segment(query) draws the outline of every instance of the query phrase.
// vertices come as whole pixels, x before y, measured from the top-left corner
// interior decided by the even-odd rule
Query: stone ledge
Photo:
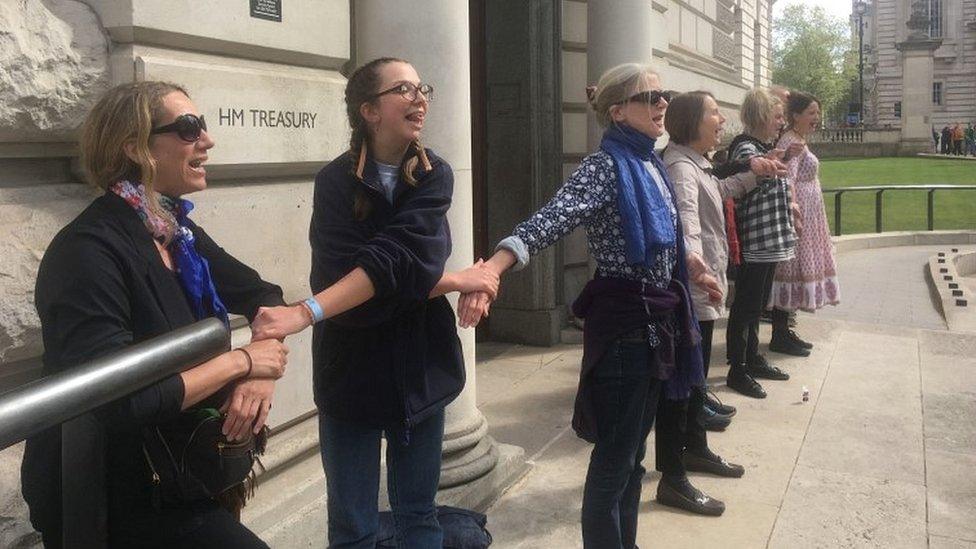
[[[976,244],[976,231],[957,230],[959,231],[895,231],[879,233],[870,233],[836,236],[832,238],[837,253],[866,249],[900,246],[929,245]]]
[[[958,248],[951,248],[946,251],[937,253],[929,259],[930,282],[940,299],[944,319],[951,331],[976,333],[976,302],[971,288],[966,283],[965,278],[976,272],[976,251],[969,250],[963,251]]]

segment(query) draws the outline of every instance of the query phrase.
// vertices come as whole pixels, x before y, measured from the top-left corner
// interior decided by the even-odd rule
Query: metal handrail
[[[934,231],[934,195],[937,190],[976,190],[976,185],[963,185],[941,184],[913,185],[878,185],[843,187],[827,189],[822,189],[823,194],[834,193],[835,236],[842,235],[841,223],[842,195],[847,192],[875,192],[875,228],[878,233],[883,232],[883,204],[882,199],[884,191],[899,190],[927,190],[927,230]]]
[[[219,319],[210,318],[176,330],[156,338],[132,345],[123,350],[24,385],[0,395],[0,450],[54,426],[86,413],[171,375],[195,366],[226,351],[230,346],[230,332]]]

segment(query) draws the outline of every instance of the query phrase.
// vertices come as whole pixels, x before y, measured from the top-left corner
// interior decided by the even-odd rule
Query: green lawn
[[[820,177],[823,188],[874,185],[943,184],[976,185],[976,162],[972,161],[917,158],[872,158],[868,159],[831,159],[821,161]],[[887,231],[927,229],[926,191],[886,191],[883,196],[883,229]],[[976,190],[939,191],[935,195],[935,229],[976,229]],[[871,192],[844,193],[842,209],[842,234],[875,232],[875,193]],[[824,198],[831,229],[834,234],[834,193],[825,193]]]

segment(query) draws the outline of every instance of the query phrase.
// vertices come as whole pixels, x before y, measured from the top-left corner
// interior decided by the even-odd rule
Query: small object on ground
[[[802,401],[805,402],[809,401],[809,393],[810,395],[809,389],[805,386],[803,386],[802,391]]]

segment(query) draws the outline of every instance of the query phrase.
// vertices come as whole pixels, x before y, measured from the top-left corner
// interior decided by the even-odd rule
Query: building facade
[[[874,0],[868,4],[864,19],[864,63],[865,123],[875,127],[902,128],[905,122],[906,88],[918,79],[910,67],[906,73],[905,58],[913,50],[898,46],[909,40],[914,31],[908,26],[913,16],[925,18],[919,30],[933,43],[923,53],[931,64],[931,75],[918,85],[924,87],[926,106],[930,108],[927,123],[939,129],[946,125],[976,121],[976,0]]]
[[[38,264],[50,239],[94,197],[76,170],[78,126],[99,95],[113,85],[134,80],[162,79],[184,84],[208,121],[216,144],[208,163],[209,189],[192,197],[197,205],[194,216],[226,249],[284,288],[289,301],[307,296],[310,253],[307,241],[314,173],[349,145],[343,102],[344,79],[354,65],[385,54],[408,58],[437,91],[425,132],[425,142],[453,165],[456,195],[449,213],[455,250],[447,268],[466,267],[550,197],[561,181],[600,140],[585,102],[584,87],[612,65],[633,60],[656,65],[667,88],[712,90],[729,119],[729,132],[736,131],[738,105],[748,88],[770,83],[770,1],[758,0],[213,0],[208,2],[137,0],[0,0],[0,185],[0,392],[37,376],[42,349],[33,291]],[[546,345],[557,343],[567,322],[566,308],[590,274],[584,240],[579,233],[535,258],[528,269],[509,277],[483,336]],[[451,502],[476,508],[525,470],[521,450],[493,440],[475,401],[475,332],[461,331],[469,382],[463,394],[448,409],[442,484]],[[289,374],[280,381],[270,422],[275,431],[264,464],[280,479],[289,477],[277,468],[321,471],[313,450],[317,443],[311,387],[310,334],[292,337]],[[36,544],[19,493],[20,444],[0,452],[0,547]],[[262,535],[274,537],[284,514],[275,510],[322,497],[321,481],[303,477],[293,496],[261,496],[246,511],[244,520]],[[246,341],[248,330],[238,321],[235,340]]]

